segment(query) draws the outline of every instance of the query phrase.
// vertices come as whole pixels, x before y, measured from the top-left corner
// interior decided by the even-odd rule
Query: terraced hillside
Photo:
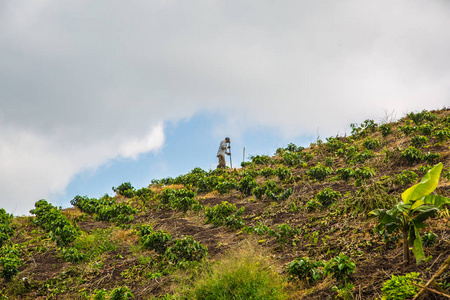
[[[0,210],[0,299],[144,299],[382,299],[410,299],[421,289],[414,284],[425,284],[443,264],[450,254],[450,209],[445,203],[450,195],[450,108],[437,111],[424,111],[409,114],[397,122],[378,124],[371,120],[352,125],[352,134],[347,137],[329,137],[324,141],[318,140],[307,148],[291,144],[277,150],[273,157],[261,155],[253,157],[239,169],[205,171],[199,168],[178,177],[154,180],[148,187],[137,190],[128,182],[113,188],[114,196],[106,195],[99,199],[76,195],[71,202],[72,208],[60,209],[43,200],[36,202],[32,217],[14,217]],[[397,205],[406,189],[431,176],[429,170],[439,168],[443,163],[436,189],[431,188],[433,203],[406,207]],[[450,268],[437,277],[433,289],[450,295]],[[421,299],[447,299],[442,295],[425,291]],[[395,222],[394,210],[386,211],[395,207],[402,209]],[[368,214],[378,209],[379,216]],[[405,235],[404,224],[410,222]]]

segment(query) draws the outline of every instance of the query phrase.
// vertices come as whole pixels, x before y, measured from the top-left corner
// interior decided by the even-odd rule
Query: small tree
[[[443,164],[439,163],[429,170],[424,176],[421,182],[409,188],[402,193],[402,200],[389,210],[385,209],[376,209],[370,212],[370,214],[378,217],[379,224],[375,228],[376,230],[385,229],[389,234],[397,230],[401,230],[403,237],[403,254],[404,262],[409,263],[410,259],[409,254],[409,245],[412,245],[412,250],[418,265],[425,258],[419,229],[426,227],[424,221],[434,214],[444,205],[450,203],[450,198],[437,195],[430,195],[436,189],[443,166]]]

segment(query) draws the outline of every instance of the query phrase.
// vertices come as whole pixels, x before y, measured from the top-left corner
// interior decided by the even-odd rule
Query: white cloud
[[[277,129],[284,136],[315,135],[318,129],[321,136],[333,135],[347,128],[350,123],[383,116],[385,110],[397,112],[397,116],[412,110],[440,108],[449,103],[450,93],[450,34],[450,3],[446,1],[338,1],[261,1],[257,2],[223,1],[137,1],[126,3],[116,0],[90,1],[9,0],[0,2],[0,98],[1,184],[8,192],[4,194],[11,204],[63,190],[74,175],[87,168],[94,168],[118,156],[134,157],[160,147],[164,141],[163,123],[188,118],[200,111],[223,115],[223,119],[214,132],[231,132],[236,136],[249,129],[261,126]]]
[[[155,125],[143,139],[136,136],[116,136],[108,140],[101,140],[97,143],[86,144],[62,142],[58,137],[52,137],[40,136],[34,133],[13,129],[4,130],[0,136],[0,188],[2,195],[0,206],[17,215],[28,214],[29,209],[33,207],[34,202],[42,198],[46,198],[51,195],[63,193],[73,176],[87,169],[94,169],[109,160],[119,157],[136,159],[139,154],[159,149],[164,141],[163,125]]]

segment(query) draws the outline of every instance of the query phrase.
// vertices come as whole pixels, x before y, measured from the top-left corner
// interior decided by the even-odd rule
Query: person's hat
[[[228,137],[226,137],[225,140],[230,140],[230,138]]]

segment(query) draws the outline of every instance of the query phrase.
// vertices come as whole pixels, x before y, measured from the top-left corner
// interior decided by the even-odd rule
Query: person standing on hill
[[[219,165],[216,167],[219,168],[225,169],[226,166],[225,155],[230,155],[230,152],[225,151],[228,149],[230,149],[229,142],[230,144],[230,139],[231,138],[227,137],[222,141],[221,141],[217,154],[217,156],[219,160]]]

